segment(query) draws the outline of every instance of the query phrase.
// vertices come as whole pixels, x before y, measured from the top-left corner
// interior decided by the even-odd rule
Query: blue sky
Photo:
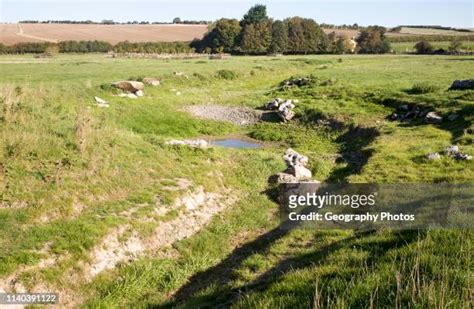
[[[357,23],[361,25],[378,24],[388,26],[393,26],[402,24],[437,25],[474,28],[474,0],[364,0],[360,1],[352,0],[300,0],[292,1],[286,0],[262,1],[210,0],[201,1],[179,0],[5,0],[0,0],[0,22],[14,22],[27,19],[42,20],[54,19],[58,20],[89,20],[100,21],[104,19],[112,19],[116,21],[169,21],[178,16],[182,19],[197,20],[213,20],[224,17],[240,18],[247,10],[251,6],[256,3],[267,4],[268,13],[272,18],[281,19],[291,16],[299,16],[313,18],[319,23],[348,24]]]

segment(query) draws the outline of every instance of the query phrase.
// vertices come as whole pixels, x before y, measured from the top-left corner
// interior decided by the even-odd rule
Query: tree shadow
[[[373,153],[373,149],[366,149],[380,134],[377,128],[373,127],[364,127],[351,125],[346,132],[337,138],[335,141],[341,145],[340,153],[341,157],[338,163],[347,162],[346,166],[334,169],[327,179],[328,182],[345,182],[350,175],[359,173],[366,164]]]
[[[350,249],[356,246],[368,252],[367,264],[374,269],[377,261],[390,250],[405,246],[417,240],[425,232],[413,231],[399,231],[395,238],[371,241],[361,244],[357,241],[363,238],[372,235],[375,231],[367,231],[336,241],[311,252],[282,260],[276,265],[259,276],[253,281],[238,287],[225,287],[232,279],[232,272],[249,256],[256,253],[261,253],[268,249],[273,242],[282,237],[288,232],[277,228],[236,250],[226,259],[218,265],[192,277],[190,281],[179,290],[172,301],[164,305],[149,305],[149,308],[173,308],[179,306],[187,307],[186,302],[190,301],[194,304],[189,307],[198,308],[227,308],[238,301],[242,296],[251,292],[264,291],[291,271],[299,270],[324,264],[331,255],[337,251],[346,248]],[[204,291],[211,286],[219,287],[212,294],[198,295],[200,291]],[[325,274],[321,279],[331,276],[338,274]]]
[[[149,308],[173,308],[196,295],[201,291],[203,291],[213,285],[220,286],[224,286],[233,279],[233,271],[239,267],[245,259],[254,254],[266,252],[274,242],[288,234],[289,230],[282,229],[277,227],[238,248],[237,248],[226,258],[216,265],[204,271],[197,273],[190,278],[188,282],[184,285],[175,293],[173,301],[164,305],[149,305]]]

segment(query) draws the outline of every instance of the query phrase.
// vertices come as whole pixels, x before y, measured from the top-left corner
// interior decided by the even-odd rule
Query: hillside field
[[[43,291],[59,292],[61,306],[95,308],[196,308],[201,307],[272,308],[470,308],[472,299],[472,245],[474,238],[473,230],[376,231],[362,234],[349,230],[280,229],[274,188],[268,184],[268,177],[284,169],[282,154],[289,146],[308,156],[313,178],[323,182],[413,183],[474,182],[473,161],[458,161],[445,156],[434,162],[425,158],[429,152],[441,152],[453,143],[473,156],[474,91],[447,91],[453,80],[473,78],[474,57],[448,56],[376,55],[252,57],[233,57],[221,60],[162,60],[109,58],[100,54],[60,55],[53,58],[34,58],[30,55],[0,55],[0,191],[0,291]],[[187,112],[188,106],[206,104],[256,109],[275,97],[298,99],[295,119],[288,123],[265,122],[244,126],[221,121],[196,118]],[[435,109],[444,116],[456,112],[460,118],[439,124],[389,122],[386,118],[399,106],[409,104]],[[255,149],[235,149],[216,147],[200,149],[166,145],[170,139],[217,138],[227,137],[250,138],[263,147]],[[113,81],[157,76],[163,79],[160,87],[145,86],[143,97],[132,99],[116,96],[110,85]],[[283,90],[277,86],[288,77],[311,75],[318,81],[312,87]],[[95,104],[94,95],[108,101],[111,107],[101,108]],[[188,203],[202,209],[202,213],[185,210]]]

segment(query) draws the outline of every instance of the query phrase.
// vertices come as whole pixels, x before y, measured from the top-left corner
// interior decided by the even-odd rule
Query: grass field
[[[414,45],[417,43],[413,42],[399,42],[395,43],[391,43],[391,48],[397,53],[413,53],[416,51],[414,47]],[[431,42],[431,43],[435,50],[438,49],[442,48],[443,49],[448,50],[449,46],[450,46],[451,42]],[[474,51],[474,42],[467,41],[463,41],[462,44],[462,50],[466,52],[470,52]]]
[[[278,228],[278,206],[273,200],[267,178],[285,168],[280,155],[289,146],[308,156],[315,180],[335,182],[419,183],[461,183],[474,181],[473,161],[457,161],[447,158],[436,161],[425,160],[425,154],[456,144],[465,152],[473,154],[474,91],[447,92],[452,80],[473,78],[474,57],[389,55],[371,56],[349,55],[340,56],[234,57],[224,60],[177,60],[115,59],[91,55],[61,55],[55,58],[37,59],[27,56],[0,56],[1,131],[0,174],[0,290],[59,291],[63,305],[91,307],[173,307],[194,308],[202,306],[321,308],[397,307],[402,308],[469,308],[472,295],[472,230],[382,231],[362,234],[351,231],[282,230]],[[185,106],[206,103],[257,108],[275,96],[299,99],[296,120],[288,124],[264,123],[243,127],[222,122],[197,119],[182,110]],[[232,197],[233,203],[196,234],[164,248],[152,244],[167,234],[155,234],[156,229],[180,216],[181,209],[172,208],[177,200],[199,186],[206,192],[216,194],[218,204]],[[251,136],[265,145],[258,149],[191,149],[164,145],[171,138],[223,137],[229,136]],[[421,122],[406,124],[384,120],[396,107],[408,103],[434,108],[445,116],[456,111],[461,117],[452,122],[432,126]],[[94,262],[94,255],[111,236],[119,253],[139,242],[145,250],[120,262],[115,268],[91,275],[88,265]],[[145,96],[134,100],[115,97],[106,85],[114,81],[141,76],[163,77],[162,87],[145,87]],[[302,76],[312,74],[319,80],[315,87],[283,91],[276,89],[279,82],[293,75]],[[430,85],[428,94],[410,94],[410,88],[419,83]],[[318,125],[316,119],[329,119],[342,124],[335,129]],[[110,108],[98,108],[92,99],[96,95],[110,102]],[[231,70],[236,79],[224,79],[218,70]],[[192,183],[189,188],[180,188],[177,184],[180,178]],[[184,72],[189,78],[172,75],[175,71]]]

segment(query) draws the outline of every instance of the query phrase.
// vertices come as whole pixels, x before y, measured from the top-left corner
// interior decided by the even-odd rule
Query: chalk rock
[[[284,160],[287,166],[288,167],[292,167],[297,165],[306,166],[308,163],[308,157],[306,156],[301,155],[297,152],[292,149],[293,148],[288,148],[285,153],[283,157]]]
[[[187,79],[188,77],[185,73],[181,72],[175,72],[172,74],[179,77],[183,77]]]
[[[95,101],[99,107],[109,107],[108,101],[107,103],[105,100],[104,100],[96,96],[94,97]]]
[[[161,82],[161,80],[156,78],[148,77],[144,78],[143,77],[143,82],[146,84],[153,86],[160,86]]]
[[[312,175],[311,171],[305,167],[301,165],[294,165],[296,166],[289,167],[285,172],[295,177],[298,181],[309,180],[311,179]]]
[[[135,99],[139,97],[133,93],[129,93],[126,95],[128,98]]]
[[[455,145],[452,145],[448,147],[445,150],[445,152],[446,154],[452,156],[450,155],[454,155],[458,153],[459,153],[459,147]]]
[[[432,124],[441,123],[443,118],[438,113],[434,112],[429,112],[425,117],[425,121]]]
[[[437,160],[441,159],[441,158],[440,154],[435,152],[436,153],[430,153],[427,155],[427,159],[430,160]]]
[[[135,94],[137,97],[141,97],[145,95],[144,94],[142,90],[139,90],[135,92]]]
[[[298,179],[294,176],[290,174],[281,172],[271,176],[269,179],[269,183],[274,184],[294,183],[298,183]]]
[[[142,90],[144,89],[144,85],[142,82],[134,81],[118,81],[116,82],[115,82],[111,85],[113,86],[120,89],[124,91],[128,91],[129,92],[134,93],[140,90]]]

